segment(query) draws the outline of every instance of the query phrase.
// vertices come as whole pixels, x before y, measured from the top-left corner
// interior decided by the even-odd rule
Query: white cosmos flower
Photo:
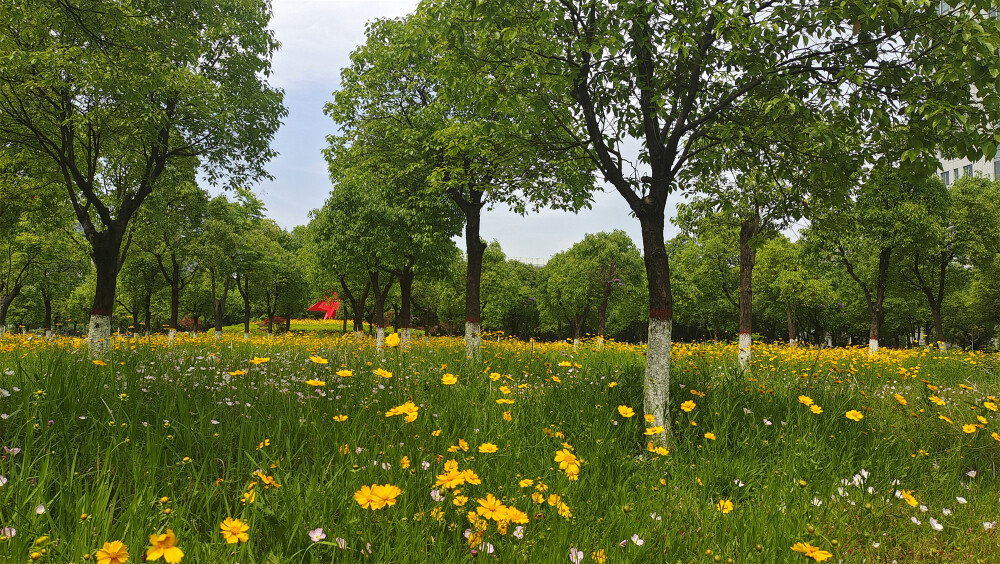
[[[943,530],[943,525],[940,524],[935,518],[931,517],[930,519],[929,517],[929,523],[931,527],[935,530],[939,531]]]

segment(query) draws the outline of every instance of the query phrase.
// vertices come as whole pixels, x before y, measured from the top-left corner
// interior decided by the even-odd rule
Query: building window
[[[953,180],[958,180],[960,176],[958,167],[953,170]]]
[[[963,176],[969,176],[973,175],[973,166],[974,165],[970,164],[968,165],[964,165],[963,168]]]
[[[949,171],[943,171],[940,176],[942,180],[946,186],[950,185]],[[1000,175],[1000,159],[995,163],[995,167]]]

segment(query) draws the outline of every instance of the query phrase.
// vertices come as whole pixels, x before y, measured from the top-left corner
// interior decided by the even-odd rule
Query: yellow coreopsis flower
[[[894,394],[894,396],[898,403],[899,403],[904,406],[907,405],[907,401],[904,396],[903,396],[899,394]]]
[[[519,487],[530,487],[534,485],[534,481],[531,479],[523,479],[519,481]]]
[[[146,561],[153,561],[158,560],[161,556],[169,564],[175,564],[180,563],[184,555],[183,551],[176,546],[176,537],[174,533],[171,529],[167,529],[164,534],[154,534],[150,535],[149,540],[151,546],[147,549],[146,556]]]
[[[730,512],[734,509],[734,503],[730,500],[720,500],[716,505],[716,509],[720,512],[724,514],[728,514]]]
[[[989,401],[987,401],[983,403],[984,407],[992,411],[996,412],[998,411],[998,407],[996,403]]]
[[[849,419],[856,421],[860,421],[864,417],[862,413],[856,410],[851,410],[846,412],[845,416]]]
[[[98,564],[123,564],[128,561],[129,557],[127,550],[127,546],[120,541],[112,541],[103,543],[102,548],[96,551],[95,556]]]
[[[220,525],[220,532],[228,544],[235,544],[239,542],[246,542],[250,539],[248,534],[249,526],[238,519],[227,517]]]
[[[311,379],[305,381],[305,383],[312,386],[317,387],[325,386],[326,382],[321,380]]]
[[[442,375],[441,380],[442,384],[447,385],[453,385],[457,383],[458,379],[456,375],[449,373],[445,373],[447,374]]]
[[[98,366],[107,366],[107,364],[105,361],[98,359],[96,359],[92,361],[93,363],[94,364]]]
[[[814,404],[814,399],[813,401],[810,397],[803,395],[799,395],[798,397],[798,401],[803,404],[807,406],[810,406]]]
[[[248,374],[246,370],[239,369],[234,371],[229,372],[227,373],[231,376],[236,376]]]
[[[947,405],[945,401],[939,397],[935,395],[928,396],[928,400],[940,406],[942,406]]]
[[[491,494],[487,494],[486,498],[481,498],[477,499],[479,506],[476,510],[478,514],[486,519],[499,520],[504,518],[507,513],[507,508],[501,502]]]
[[[393,376],[392,372],[385,370],[381,368],[379,368],[374,371],[374,374],[383,378],[390,378]]]
[[[328,364],[329,360],[318,356],[313,355],[309,357],[310,361],[316,364]]]
[[[494,453],[498,451],[498,447],[495,444],[487,442],[488,443],[483,443],[478,447],[479,453]]]
[[[652,424],[655,420],[655,419],[654,415],[650,414],[645,414],[644,416],[644,420],[648,423]]]
[[[962,427],[963,432],[970,434],[975,433],[977,429],[978,429],[976,425],[972,424],[964,424]]]
[[[645,435],[655,435],[663,433],[665,430],[663,426],[656,426],[652,427],[648,427],[644,432]]]
[[[900,492],[901,496],[909,505],[913,507],[918,507],[919,503],[909,490],[901,490]]]
[[[354,374],[351,370],[345,369],[343,369],[336,372],[336,375],[343,378],[344,377],[350,377]]]
[[[716,436],[714,433],[710,432],[706,432],[704,435],[705,438],[711,440],[716,440]]]
[[[270,361],[270,357],[260,357],[254,356],[254,357],[250,362],[256,365],[262,364]]]
[[[634,410],[626,405],[619,405],[617,409],[620,415],[624,418],[632,418],[635,414]]]
[[[812,413],[816,414],[820,414],[823,412],[822,407],[816,404],[814,404],[809,406]]]
[[[348,416],[343,414],[339,415],[335,416],[334,415],[333,420],[337,422],[344,422],[344,421],[348,420]]]
[[[399,346],[401,341],[400,336],[395,332],[388,335],[385,339],[385,345],[390,348]]]
[[[690,412],[696,408],[696,404],[693,400],[689,400],[684,402],[680,406],[682,410],[686,412]]]

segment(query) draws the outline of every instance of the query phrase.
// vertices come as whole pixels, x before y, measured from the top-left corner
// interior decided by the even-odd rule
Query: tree
[[[965,0],[942,16],[935,5],[920,3],[876,6],[817,2],[650,2],[639,0],[605,3],[588,0],[487,0],[467,4],[470,13],[464,18],[453,18],[444,40],[461,46],[469,35],[493,38],[492,67],[503,84],[527,89],[554,109],[574,108],[567,131],[584,131],[589,154],[604,177],[627,202],[640,223],[650,301],[649,343],[647,349],[645,411],[655,416],[654,425],[666,427],[673,304],[663,235],[665,206],[669,195],[693,178],[712,175],[723,169],[718,157],[759,135],[760,120],[746,120],[747,113],[761,107],[769,118],[800,114],[804,140],[836,149],[841,137],[827,126],[840,107],[848,109],[842,120],[852,132],[859,121],[866,124],[865,132],[874,139],[903,121],[925,126],[906,141],[903,160],[932,166],[934,149],[940,142],[970,155],[993,154],[997,145],[992,135],[1000,117],[996,82],[992,77],[1000,68],[992,54],[1000,36],[996,22],[980,23],[978,15],[991,7],[987,1]],[[433,3],[445,14],[455,3],[439,0]],[[974,100],[969,87],[977,88],[982,105]]]
[[[431,172],[421,189],[435,195],[447,195],[464,216],[466,248],[466,340],[468,356],[478,355],[482,315],[480,290],[485,246],[480,237],[481,210],[502,203],[523,214],[528,208],[549,205],[566,209],[578,209],[588,201],[593,178],[578,142],[544,113],[500,92],[503,86],[481,71],[484,63],[455,55],[446,44],[436,40],[436,22],[421,8],[414,14],[402,20],[378,20],[369,25],[367,43],[352,54],[352,64],[342,72],[342,87],[326,110],[344,131],[339,137],[330,137],[333,145],[357,138],[356,132],[378,126],[384,133],[364,137],[378,140],[377,151],[392,158],[413,159]],[[482,41],[469,41],[467,48],[486,49]],[[540,143],[540,137],[547,137],[550,142]]]
[[[776,319],[783,319],[787,327],[787,337],[789,345],[795,346],[803,329],[801,320],[809,312],[812,318],[816,318],[820,309],[835,303],[833,287],[830,281],[809,268],[803,256],[803,245],[797,242],[793,243],[785,236],[779,235],[770,239],[761,246],[757,254],[757,267],[754,271],[755,286],[761,289],[760,309],[770,317]]]
[[[160,272],[170,289],[170,314],[168,323],[171,340],[178,327],[178,318],[182,291],[187,287],[199,272],[199,251],[204,245],[203,236],[208,194],[190,179],[164,177],[164,185],[149,197],[137,217],[143,227],[133,238],[138,247],[153,257]]]
[[[909,244],[903,251],[908,266],[902,270],[906,281],[925,296],[932,316],[936,340],[944,347],[945,337],[942,309],[951,270],[972,266],[981,266],[1000,251],[1000,183],[981,177],[965,176],[946,188],[943,183],[935,179],[928,183],[926,193],[906,206],[903,211],[909,216],[909,223],[916,231]]]
[[[0,51],[7,55],[0,69],[0,141],[14,144],[55,170],[88,242],[97,275],[88,337],[94,354],[107,346],[118,275],[129,251],[134,218],[147,197],[157,188],[164,173],[179,161],[198,157],[208,179],[214,182],[227,175],[234,185],[266,176],[263,165],[273,154],[268,145],[284,114],[280,92],[267,84],[271,58],[277,44],[267,26],[271,13],[265,1],[153,0],[139,4],[100,0],[74,6],[66,3],[9,2],[0,7]]]

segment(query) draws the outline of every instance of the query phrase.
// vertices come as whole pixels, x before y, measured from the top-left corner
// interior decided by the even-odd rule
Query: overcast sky
[[[334,124],[322,111],[323,104],[332,98],[332,92],[338,88],[340,69],[348,64],[350,53],[365,40],[365,22],[381,17],[401,17],[415,10],[418,0],[273,0],[274,15],[271,26],[282,45],[273,62],[272,84],[285,90],[285,103],[289,112],[272,145],[281,154],[267,165],[275,180],[257,185],[256,190],[267,206],[269,215],[285,228],[307,223],[309,212],[322,206],[331,188],[322,154],[326,135],[334,132]],[[488,241],[496,239],[508,257],[547,258],[579,241],[588,233],[624,229],[641,248],[641,239],[638,220],[629,216],[629,210],[621,196],[610,191],[595,194],[593,209],[575,214],[548,210],[522,217],[506,209],[497,209],[484,213],[481,235]],[[674,230],[668,225],[668,239]]]

